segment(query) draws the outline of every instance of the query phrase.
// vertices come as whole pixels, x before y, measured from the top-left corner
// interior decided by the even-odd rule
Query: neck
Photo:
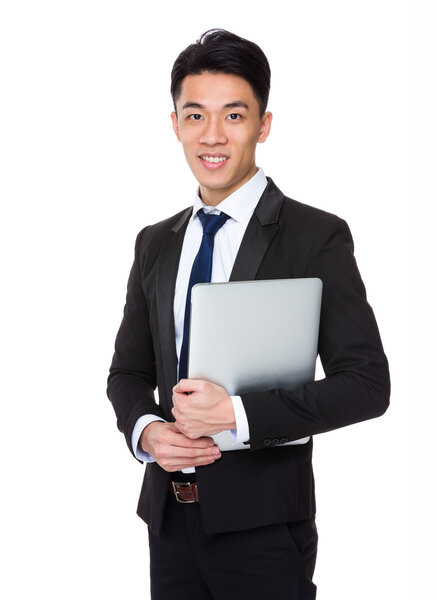
[[[216,189],[199,185],[200,196],[204,204],[208,206],[216,206],[250,180],[255,175],[258,170],[257,166],[253,163],[245,177],[235,183],[223,188]]]

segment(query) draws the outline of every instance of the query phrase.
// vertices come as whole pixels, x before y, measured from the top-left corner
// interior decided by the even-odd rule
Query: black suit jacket
[[[268,184],[249,223],[234,264],[230,280],[318,277],[324,282],[320,326],[319,353],[325,374],[324,379],[290,390],[279,389],[243,394],[242,399],[249,423],[251,450],[224,452],[221,459],[211,465],[197,468],[201,512],[206,532],[230,531],[307,518],[316,513],[312,467],[312,440],[305,445],[279,446],[283,442],[317,434],[381,415],[388,407],[390,388],[388,366],[373,313],[366,299],[365,289],[354,258],[352,238],[347,223],[336,216],[285,197],[269,177]],[[108,381],[108,395],[116,412],[119,429],[124,432],[130,451],[132,431],[139,417],[150,412],[172,422],[172,389],[177,381],[177,362],[173,310],[175,283],[184,235],[193,208],[189,208],[166,220],[143,229],[137,237],[134,262],[129,278],[124,316],[116,340],[115,351]],[[161,526],[170,476],[156,463],[148,463],[138,505],[138,514],[157,532]],[[155,401],[154,390],[158,386],[159,404]]]

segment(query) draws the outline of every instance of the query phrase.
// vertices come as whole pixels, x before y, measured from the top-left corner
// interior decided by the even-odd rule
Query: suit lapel
[[[175,342],[175,332],[173,306],[176,280],[180,256],[187,224],[192,213],[192,208],[188,208],[168,233],[162,247],[158,260],[156,280],[156,293],[158,317],[161,345],[161,351],[163,360],[166,389],[170,390],[177,382],[177,358]],[[171,399],[167,399],[168,404]]]
[[[230,281],[239,281],[255,279],[260,266],[265,255],[271,243],[279,229],[278,219],[283,200],[283,194],[275,185],[271,179],[268,177],[268,184],[263,193],[248,225],[236,258],[232,272],[230,277]]]

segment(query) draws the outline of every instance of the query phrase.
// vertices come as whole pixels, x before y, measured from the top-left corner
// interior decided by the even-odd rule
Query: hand
[[[140,437],[140,445],[144,452],[150,453],[159,465],[165,470],[169,472],[174,472],[189,467],[195,467],[210,464],[214,462],[221,456],[219,449],[214,443],[212,439],[203,437],[195,440],[190,439],[178,430],[177,426],[173,423],[167,423],[159,421],[154,421],[145,427]]]
[[[177,428],[190,439],[196,439],[202,436],[210,436],[225,430],[236,428],[235,418],[232,401],[225,389],[218,385],[206,381],[193,379],[182,379],[173,389],[173,407],[172,412],[176,420]]]

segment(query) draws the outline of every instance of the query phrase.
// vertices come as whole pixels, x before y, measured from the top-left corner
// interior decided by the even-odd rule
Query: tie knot
[[[203,229],[203,234],[214,236],[217,232],[224,224],[224,223],[231,217],[223,212],[219,214],[215,214],[205,213],[201,208],[197,213],[202,225]]]

